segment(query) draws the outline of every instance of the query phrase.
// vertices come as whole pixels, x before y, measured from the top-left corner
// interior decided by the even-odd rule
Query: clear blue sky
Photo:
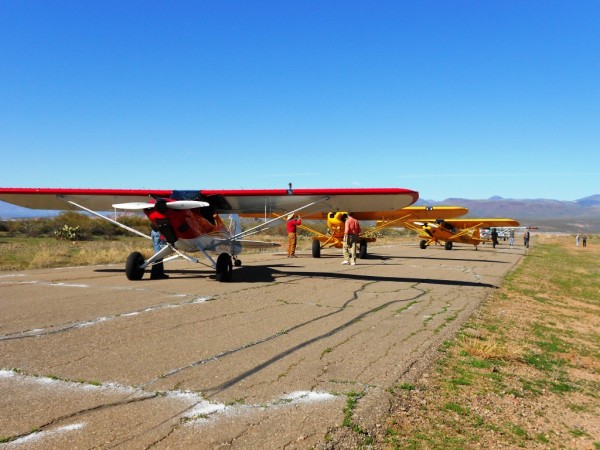
[[[230,188],[283,188],[291,181],[295,187],[402,187],[417,190],[424,199],[507,197],[573,200],[600,193],[600,0],[405,1],[280,1],[243,0],[181,1],[109,1],[3,0],[0,4],[0,187],[146,188],[209,189]]]

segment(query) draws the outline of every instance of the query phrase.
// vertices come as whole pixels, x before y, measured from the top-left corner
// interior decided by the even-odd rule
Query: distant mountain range
[[[540,231],[565,232],[575,232],[600,233],[600,194],[598,194],[573,201],[562,201],[547,199],[508,199],[497,196],[481,200],[473,200],[457,198],[451,198],[441,201],[419,200],[416,205],[432,205],[463,206],[469,208],[469,214],[465,217],[493,217],[512,218],[520,221],[522,225],[539,227]]]
[[[457,198],[450,198],[440,201],[421,199],[415,204],[433,206],[437,205],[456,206],[463,206],[469,208],[469,214],[465,217],[485,217],[512,218],[520,221],[522,225],[539,227],[540,231],[576,233],[577,232],[600,233],[600,194],[598,194],[573,201],[562,201],[546,199],[508,199],[497,196],[488,199],[476,200]],[[5,220],[23,218],[46,217],[56,215],[57,211],[47,211],[33,210],[16,206],[0,201],[0,219]]]

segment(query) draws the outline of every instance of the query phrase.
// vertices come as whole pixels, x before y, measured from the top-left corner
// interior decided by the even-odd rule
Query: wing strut
[[[62,197],[57,197],[62,200],[74,206],[83,210],[100,218],[108,221],[122,228],[147,239],[152,240],[151,236],[145,234],[133,228],[127,226],[119,222],[85,207],[76,203],[72,201],[63,199]]]
[[[276,217],[254,227],[230,237],[228,240],[231,241],[237,240],[240,238],[257,232],[264,227],[275,221],[279,220],[283,217],[290,214],[294,214],[298,212],[322,202],[329,200],[329,197],[325,197],[320,200],[313,202],[301,207]]]

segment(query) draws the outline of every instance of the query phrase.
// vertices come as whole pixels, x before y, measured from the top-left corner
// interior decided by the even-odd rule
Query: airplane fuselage
[[[218,253],[225,252],[238,255],[241,251],[241,243],[229,241],[231,234],[218,214],[207,214],[199,208],[195,209],[175,210],[157,207],[151,209],[143,210],[147,217],[157,228],[169,243],[179,250],[187,252],[196,252],[202,250]]]

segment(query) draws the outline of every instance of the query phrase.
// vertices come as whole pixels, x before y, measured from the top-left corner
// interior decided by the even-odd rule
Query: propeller
[[[437,228],[440,227],[436,224],[432,222],[426,222],[428,223],[420,222],[415,221],[414,224],[418,225],[419,226],[428,226],[433,228]]]
[[[180,200],[178,201],[166,202],[166,207],[170,209],[178,210],[193,209],[198,208],[205,207],[209,206],[209,203],[200,201],[190,200]],[[121,203],[112,205],[114,208],[128,210],[141,210],[146,209],[153,208],[157,205],[155,203],[145,202],[130,202],[128,203]]]

